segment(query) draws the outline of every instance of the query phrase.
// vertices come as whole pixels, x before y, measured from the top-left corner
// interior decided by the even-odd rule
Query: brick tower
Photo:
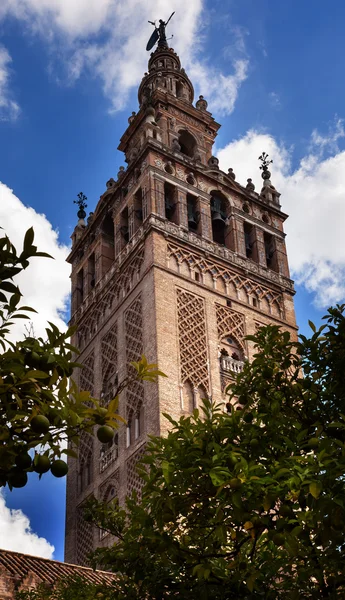
[[[79,361],[85,365],[79,376],[79,386],[108,402],[117,384],[127,376],[129,363],[143,354],[169,376],[154,383],[134,383],[121,395],[119,410],[128,422],[119,429],[112,446],[104,446],[87,433],[82,436],[78,460],[71,460],[67,484],[66,561],[85,565],[87,553],[97,546],[108,545],[111,539],[84,523],[81,515],[83,502],[92,493],[107,502],[117,496],[122,503],[125,495],[141,488],[135,465],[144,452],[148,433],[165,434],[168,424],[162,413],[167,412],[175,418],[190,413],[206,394],[218,402],[224,400],[224,387],[242,367],[244,358],[251,356],[252,348],[243,338],[262,324],[273,323],[281,325],[295,335],[296,329],[293,299],[293,283],[290,279],[282,225],[287,215],[281,211],[278,193],[271,183],[266,154],[262,156],[263,189],[257,194],[251,181],[244,187],[237,182],[231,167],[227,173],[220,170],[212,148],[219,126],[207,109],[207,101],[201,96],[193,106],[194,88],[175,53],[162,38],[149,60],[148,69],[139,87],[139,111],[130,115],[128,127],[120,141],[119,150],[124,152],[127,168],[121,167],[116,180],[109,180],[95,210],[86,221],[82,202],[69,260],[72,265],[72,323],[79,327],[74,343],[82,350]]]

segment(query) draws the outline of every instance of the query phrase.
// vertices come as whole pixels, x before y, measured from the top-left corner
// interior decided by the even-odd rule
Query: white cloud
[[[237,181],[244,184],[248,177],[252,178],[258,192],[262,185],[257,157],[265,150],[274,161],[271,168],[273,184],[281,194],[282,209],[290,215],[286,223],[288,255],[292,276],[309,291],[314,293],[316,305],[325,307],[345,299],[345,246],[343,242],[345,217],[345,178],[345,151],[339,151],[327,158],[322,157],[322,152],[329,144],[334,143],[342,136],[341,125],[337,125],[334,131],[330,131],[328,137],[312,134],[313,150],[303,158],[297,168],[292,168],[292,148],[288,149],[269,134],[252,130],[242,138],[234,141],[218,152],[221,168],[226,171],[231,166],[236,174]]]
[[[144,50],[152,29],[147,20],[167,19],[171,12],[176,12],[167,31],[168,37],[174,34],[173,42],[169,42],[179,54],[187,71],[191,75],[199,93],[209,94],[210,109],[224,114],[232,112],[239,88],[247,75],[247,59],[234,59],[230,61],[230,72],[223,73],[215,72],[213,65],[200,61],[199,52],[202,46],[203,32],[201,20],[204,13],[204,0],[167,0],[156,0],[153,6],[145,0],[51,0],[4,0],[0,12],[0,20],[10,15],[24,22],[32,33],[43,36],[51,50],[50,57],[51,62],[56,61],[56,56],[63,57],[69,81],[74,81],[86,70],[90,75],[99,77],[102,82],[105,94],[110,98],[113,111],[125,108],[130,90],[137,85],[146,69],[149,56]],[[244,49],[244,34],[237,30],[236,45]]]
[[[20,510],[12,510],[7,507],[3,496],[0,491],[0,548],[2,549],[29,554],[45,558],[52,559],[55,548],[44,538],[39,536],[32,531],[28,517]]]
[[[39,250],[50,254],[55,260],[44,258],[32,258],[29,267],[18,276],[17,281],[23,295],[22,303],[31,306],[37,310],[38,314],[31,313],[36,335],[45,337],[45,328],[48,321],[52,321],[62,329],[66,327],[62,315],[66,311],[70,290],[70,284],[69,280],[70,266],[65,262],[68,252],[68,247],[59,243],[58,235],[44,214],[39,214],[32,208],[25,206],[6,185],[0,182],[0,222],[3,229],[17,249],[21,250],[25,233],[28,228],[33,226],[35,233],[35,244]],[[17,336],[21,335],[24,328],[23,321],[17,321],[15,332]]]
[[[6,48],[0,45],[0,121],[16,120],[20,112],[19,105],[12,99],[9,86],[10,70],[10,65],[12,60]]]

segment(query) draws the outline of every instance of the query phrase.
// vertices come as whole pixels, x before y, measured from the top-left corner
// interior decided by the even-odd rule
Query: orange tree
[[[207,401],[190,416],[174,421],[167,415],[172,429],[165,438],[151,438],[141,469],[144,484],[140,504],[134,495],[124,507],[90,501],[87,519],[116,537],[116,544],[95,552],[93,564],[113,571],[117,576],[116,588],[98,590],[99,598],[168,600],[172,598],[225,600],[232,599],[294,599],[345,598],[344,562],[345,558],[345,328],[344,305],[329,310],[325,323],[318,331],[311,323],[312,333],[309,338],[301,336],[298,343],[292,343],[288,334],[275,326],[263,327],[251,340],[256,346],[255,356],[228,390],[235,407],[228,406],[229,413]],[[68,585],[57,597],[62,600],[71,598]],[[91,598],[85,586],[75,598]]]
[[[77,446],[81,431],[93,432],[96,424],[98,439],[108,441],[114,436],[114,430],[122,419],[116,412],[118,395],[128,382],[123,382],[115,393],[115,397],[106,409],[86,391],[80,391],[70,378],[74,369],[82,366],[73,360],[78,350],[69,344],[69,338],[75,330],[71,327],[63,333],[51,322],[46,330],[46,339],[28,335],[18,342],[11,339],[11,329],[16,319],[28,319],[30,312],[35,312],[33,308],[20,305],[21,295],[16,279],[24,269],[28,268],[30,260],[39,257],[49,257],[49,255],[39,252],[34,244],[34,233],[32,228],[26,232],[22,251],[19,255],[7,236],[0,237],[0,461],[0,486],[21,487],[26,485],[30,473],[34,471],[41,475],[49,470],[57,477],[64,476],[68,471],[67,463],[61,459],[61,455],[77,456],[76,451],[71,449],[71,443]],[[158,373],[153,365],[149,365],[144,357],[137,364],[133,362],[135,377],[153,381]]]

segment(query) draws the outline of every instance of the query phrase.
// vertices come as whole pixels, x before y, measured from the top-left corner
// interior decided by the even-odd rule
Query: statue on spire
[[[155,29],[150,38],[147,44],[146,49],[147,51],[151,50],[158,40],[158,47],[168,47],[166,35],[166,28],[168,24],[175,12],[173,12],[169,18],[167,22],[166,22],[161,19],[159,21],[159,27],[156,26],[156,22],[148,21],[150,24],[154,25]]]

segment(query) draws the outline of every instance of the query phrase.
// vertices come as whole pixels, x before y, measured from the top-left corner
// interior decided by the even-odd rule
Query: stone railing
[[[237,360],[227,356],[223,356],[220,358],[220,362],[221,370],[225,373],[237,374],[243,371],[244,366],[244,362],[239,360]]]
[[[117,445],[113,445],[112,447],[105,451],[101,451],[100,460],[100,473],[104,472],[107,468],[117,460],[118,456],[118,447]]]

